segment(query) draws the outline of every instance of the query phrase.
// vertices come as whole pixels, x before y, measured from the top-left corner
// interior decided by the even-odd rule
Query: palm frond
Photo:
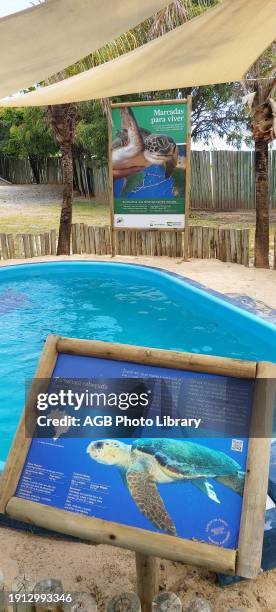
[[[151,38],[155,38],[160,36],[180,25],[190,20],[201,13],[205,11],[209,8],[217,4],[218,0],[175,0],[171,4],[157,13],[157,15],[151,19],[152,23],[149,33]]]

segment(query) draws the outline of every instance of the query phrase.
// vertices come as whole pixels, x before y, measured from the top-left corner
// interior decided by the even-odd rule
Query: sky
[[[39,0],[0,0],[0,17],[2,17],[9,14],[14,13],[27,8],[31,6],[33,4],[37,4]]]

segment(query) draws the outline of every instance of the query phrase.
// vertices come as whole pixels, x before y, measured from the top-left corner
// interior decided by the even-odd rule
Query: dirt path
[[[29,204],[37,204],[38,206],[51,203],[58,202],[61,200],[62,194],[62,185],[5,185],[0,183],[0,204],[12,205],[16,207],[23,207]]]

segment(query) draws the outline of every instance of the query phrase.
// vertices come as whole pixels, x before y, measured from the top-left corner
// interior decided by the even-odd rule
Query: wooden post
[[[153,601],[152,606],[152,612],[182,612],[182,604],[179,598],[176,594],[169,592],[163,592],[156,596]]]
[[[116,596],[109,601],[106,608],[106,612],[141,612],[141,606],[139,596],[135,593],[123,593],[122,595]]]
[[[137,585],[137,591],[141,601],[142,612],[152,612],[152,602],[159,590],[159,561],[154,557],[148,556],[140,553],[136,553],[136,563]]]
[[[258,575],[261,565],[267,489],[267,479],[269,467],[271,442],[272,428],[275,400],[276,376],[276,365],[268,363],[258,363],[251,422],[250,435],[247,458],[247,476],[244,489],[238,548],[236,575],[248,578],[254,578]]]
[[[110,216],[110,243],[111,257],[114,257],[116,254],[115,243],[114,220],[114,205],[113,182],[113,178],[112,155],[112,113],[111,106],[109,106],[108,129],[108,157],[109,185],[109,194]]]
[[[188,95],[187,98],[187,131],[186,154],[186,178],[185,201],[185,218],[184,241],[184,255],[183,260],[186,261],[189,256],[189,224],[190,202],[191,176],[191,125],[192,103],[192,96]]]
[[[25,434],[25,420],[26,416],[32,417],[34,413],[35,402],[36,398],[35,393],[38,389],[38,385],[41,385],[41,391],[45,392],[47,389],[47,379],[51,377],[53,371],[56,363],[57,353],[56,349],[58,338],[57,336],[52,335],[47,338],[42,356],[39,362],[27,402],[12,446],[5,467],[0,488],[0,512],[5,513],[7,502],[14,493],[16,489],[20,475],[21,469],[23,469],[24,462],[31,443],[31,438],[27,438]]]
[[[14,238],[13,234],[7,234],[7,239],[9,255],[9,258],[12,259],[15,257],[15,247]]]
[[[50,249],[51,255],[56,255],[56,246],[57,242],[56,237],[56,230],[51,230],[50,233]]]

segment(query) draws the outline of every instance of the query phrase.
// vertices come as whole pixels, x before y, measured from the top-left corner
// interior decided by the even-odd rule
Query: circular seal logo
[[[226,544],[230,537],[230,532],[228,524],[225,520],[218,518],[210,520],[206,527],[206,532],[208,536],[208,540],[213,544],[222,546]]]

